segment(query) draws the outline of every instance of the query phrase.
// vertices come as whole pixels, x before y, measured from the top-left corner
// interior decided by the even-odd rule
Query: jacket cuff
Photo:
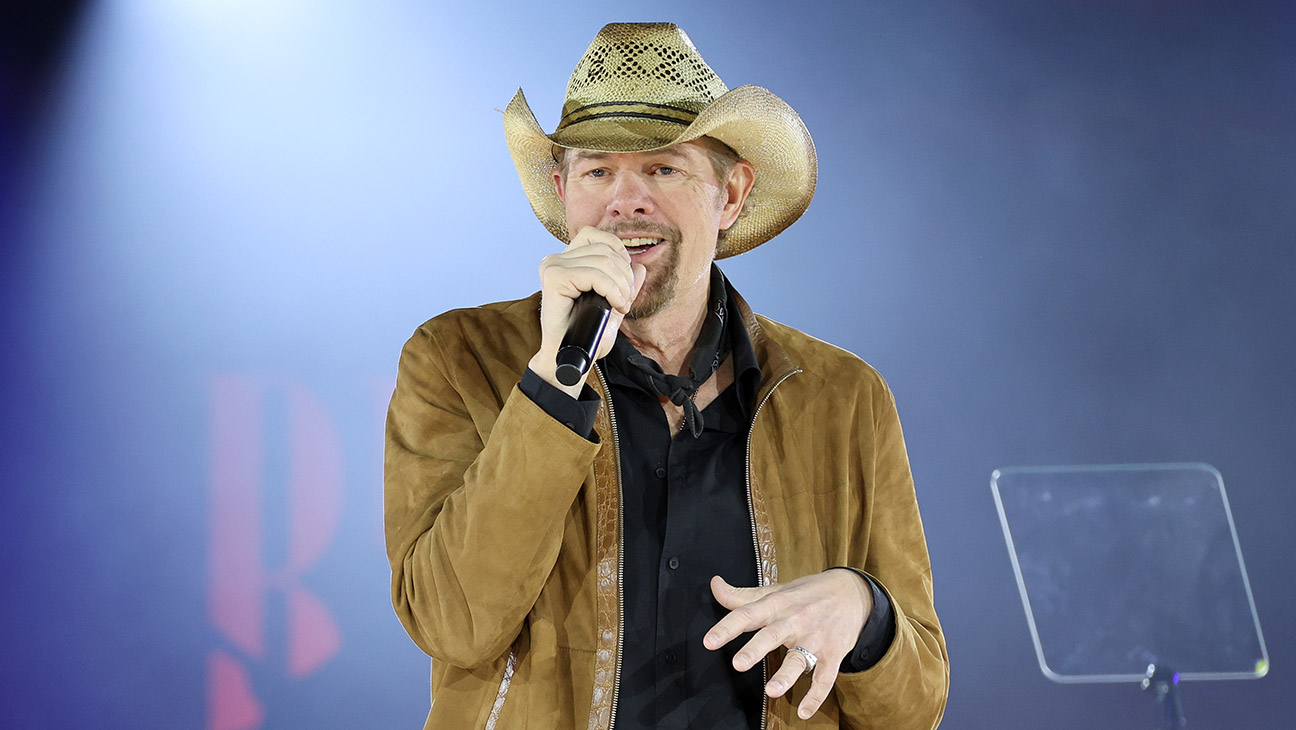
[[[872,594],[872,608],[853,650],[842,660],[839,671],[843,673],[862,672],[874,666],[889,649],[895,634],[895,614],[889,598],[877,583],[863,571],[847,566],[836,566],[830,569],[842,569],[854,572],[867,582]]]
[[[598,394],[586,382],[578,398],[573,398],[539,376],[531,369],[527,367],[519,384],[520,391],[544,411],[578,435],[590,440],[600,401]]]

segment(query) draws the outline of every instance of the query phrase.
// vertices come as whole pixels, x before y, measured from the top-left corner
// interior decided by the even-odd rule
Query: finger
[[[736,587],[729,584],[718,575],[711,579],[710,586],[713,594],[718,602],[727,609],[733,610],[756,601],[762,598],[769,593],[772,587]]]
[[[632,300],[636,299],[646,280],[646,267],[642,264],[632,264],[633,281],[632,286]]]
[[[772,606],[759,604],[760,600],[770,593],[777,590],[777,585],[761,587],[736,587],[729,584],[717,575],[711,579],[711,589],[718,602],[731,611],[726,616],[716,623],[704,638],[704,646],[709,649],[717,649],[743,633],[763,628],[771,619]]]
[[[787,623],[781,621],[769,625],[757,632],[735,655],[733,662],[734,667],[739,671],[746,671],[775,649],[785,645],[791,628]]]
[[[606,255],[576,255],[563,254],[545,258],[541,268],[542,288],[573,300],[585,291],[593,290],[606,298],[612,306],[622,310],[626,309],[632,301],[633,278],[631,273],[612,263]]]
[[[570,240],[569,248],[585,246],[603,240],[610,234],[593,226],[586,225],[579,229],[575,235]]]
[[[802,720],[807,719],[817,712],[827,698],[832,688],[838,673],[838,663],[827,663],[821,658],[813,674],[812,684],[798,707],[798,715]]]
[[[766,685],[765,690],[768,696],[774,698],[782,696],[791,688],[802,675],[807,665],[805,657],[795,651],[788,651],[782,663]]]
[[[596,244],[559,254],[546,257],[545,268],[558,272],[584,268],[594,268],[615,277],[623,284],[627,292],[631,290],[634,280],[634,272],[630,265],[616,257],[606,246]]]
[[[622,240],[616,235],[607,231],[590,226],[584,226],[572,239],[569,249],[573,246],[579,247],[594,244],[604,244],[619,258],[629,265],[631,258]]]
[[[573,300],[586,291],[593,291],[605,297],[613,307],[622,308],[630,303],[630,290],[631,282],[627,282],[624,278],[599,266],[597,261],[584,264],[569,263],[546,270],[542,276],[542,288]]]
[[[635,288],[635,273],[619,240],[614,238],[616,246],[601,241],[572,247],[560,254],[556,255],[550,265],[561,269],[576,268],[587,266],[599,269],[618,279],[621,283],[627,299],[624,307],[618,307],[624,315],[637,292]]]
[[[764,628],[770,620],[768,616],[769,608],[757,603],[740,607],[732,611],[713,626],[703,639],[703,643],[706,648],[713,650],[720,648],[742,634]]]
[[[583,261],[605,260],[606,268],[623,273],[628,284],[633,280],[633,272],[631,260],[619,239],[612,237],[610,241],[605,240],[574,242],[563,251],[552,255],[554,263],[559,264]]]

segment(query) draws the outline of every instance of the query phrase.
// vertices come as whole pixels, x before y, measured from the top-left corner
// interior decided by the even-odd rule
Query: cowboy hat
[[[553,134],[544,134],[520,88],[503,113],[507,144],[534,212],[543,225],[560,240],[568,242],[564,205],[556,192],[552,176],[557,167],[555,147],[618,153],[654,150],[708,136],[726,144],[755,168],[755,182],[738,220],[720,237],[717,259],[743,253],[774,237],[798,219],[810,203],[817,179],[817,160],[813,143],[804,123],[788,104],[763,87],[748,85],[729,90],[703,59],[683,29],[668,23],[623,23],[606,25],[592,42],[569,79],[562,117]]]

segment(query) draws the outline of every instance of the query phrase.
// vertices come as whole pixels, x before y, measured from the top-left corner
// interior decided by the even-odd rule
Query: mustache
[[[621,221],[612,225],[605,230],[620,237],[630,234],[637,234],[641,236],[650,236],[659,238],[672,242],[679,242],[682,236],[681,231],[676,227],[669,224],[650,221]]]

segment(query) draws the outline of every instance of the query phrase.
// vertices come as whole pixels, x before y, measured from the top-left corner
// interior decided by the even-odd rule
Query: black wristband
[[[836,566],[832,569],[850,570],[868,582],[872,595],[872,608],[854,648],[842,661],[839,669],[840,673],[851,673],[864,671],[872,667],[883,657],[893,641],[896,628],[894,611],[889,598],[886,593],[874,579],[863,571],[849,566]]]
[[[540,408],[578,435],[590,440],[600,401],[599,395],[586,383],[583,387],[579,398],[573,398],[552,384],[546,381],[528,367],[519,384],[519,389]]]

